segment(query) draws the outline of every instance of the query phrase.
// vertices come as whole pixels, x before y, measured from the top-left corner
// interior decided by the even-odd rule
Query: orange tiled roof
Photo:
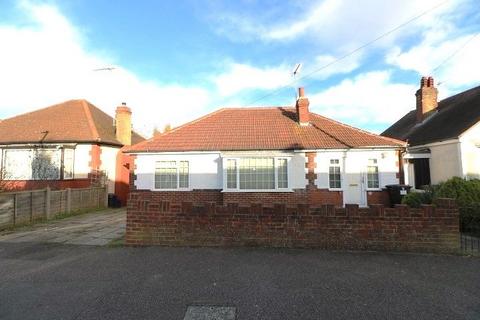
[[[130,147],[127,152],[158,152],[181,151],[217,151],[250,150],[283,150],[316,149],[333,149],[377,147],[403,147],[404,142],[370,133],[338,122],[310,112],[310,125],[304,126],[298,124],[295,108],[289,107],[264,107],[262,108],[224,108],[151,139]]]
[[[13,144],[36,143],[42,142],[47,143],[67,142],[80,143],[101,143],[121,146],[122,144],[116,138],[113,118],[85,100],[71,100],[62,103],[0,121],[0,144]],[[146,139],[136,133],[132,131],[132,143],[138,143]]]

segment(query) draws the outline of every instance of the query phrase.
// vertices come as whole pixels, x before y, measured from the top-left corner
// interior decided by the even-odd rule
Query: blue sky
[[[292,105],[294,101],[296,87],[304,86],[311,102],[312,111],[364,129],[380,132],[414,106],[414,95],[421,75],[433,75],[438,84],[441,98],[479,85],[480,61],[477,56],[480,46],[480,5],[477,0],[394,0],[390,1],[374,0],[355,1],[345,0],[278,1],[274,0],[208,1],[94,1],[78,0],[64,1],[2,0],[0,4],[0,85],[2,92],[0,103],[0,119],[70,99],[85,98],[112,115],[118,103],[125,101],[133,109],[134,126],[146,136],[150,135],[154,126],[161,128],[168,122],[175,126],[224,106],[277,105]],[[428,13],[351,56],[326,68],[322,67],[420,14],[424,11]],[[311,75],[296,82],[290,73],[296,63],[303,63],[299,76]],[[92,71],[97,68],[115,66],[113,71]]]

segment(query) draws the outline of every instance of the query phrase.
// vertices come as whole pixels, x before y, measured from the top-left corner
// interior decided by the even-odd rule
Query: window
[[[179,188],[188,188],[189,184],[189,165],[188,161],[180,161],[179,164]]]
[[[341,187],[341,176],[340,163],[339,159],[332,159],[330,160],[329,173],[329,187],[332,189],[340,189]]]
[[[74,162],[74,149],[63,148],[62,146],[49,146],[48,148],[18,149],[7,149],[3,151],[3,168],[2,172],[4,180],[46,180],[73,179],[74,173],[73,160]]]
[[[64,161],[63,170],[63,178],[66,179],[73,179],[74,177],[74,149],[65,148],[64,151],[64,156],[63,163]]]
[[[4,180],[30,180],[32,175],[31,166],[30,167],[32,152],[28,149],[10,149],[4,151],[3,164],[3,172],[2,172]]]
[[[185,189],[189,187],[189,161],[156,161],[155,176],[155,189]]]
[[[277,162],[277,170],[278,184],[278,188],[288,188],[288,176],[287,159],[278,159]]]
[[[31,163],[32,173],[32,180],[56,180],[60,179],[61,157],[61,149],[35,149],[32,153],[32,159]]]
[[[379,188],[379,177],[377,159],[369,159],[368,161],[367,174],[367,188]]]
[[[227,188],[232,189],[236,188],[237,186],[237,161],[234,159],[228,159],[227,162]]]
[[[284,158],[262,157],[252,158],[226,159],[226,188],[229,189],[252,190],[267,190],[284,189],[288,188],[288,160]]]

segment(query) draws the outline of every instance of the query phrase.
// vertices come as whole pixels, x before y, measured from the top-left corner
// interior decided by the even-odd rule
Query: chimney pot
[[[305,91],[303,87],[301,87],[298,89],[299,97],[304,97]]]

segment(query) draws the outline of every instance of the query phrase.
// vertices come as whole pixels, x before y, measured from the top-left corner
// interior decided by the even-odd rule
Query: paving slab
[[[0,243],[5,242],[20,243],[24,242],[41,243],[60,243],[80,245],[102,246],[106,245],[111,241],[119,238],[124,235],[126,226],[126,209],[109,209],[80,215],[55,221],[28,226],[28,230],[20,229],[17,231],[0,233]]]

